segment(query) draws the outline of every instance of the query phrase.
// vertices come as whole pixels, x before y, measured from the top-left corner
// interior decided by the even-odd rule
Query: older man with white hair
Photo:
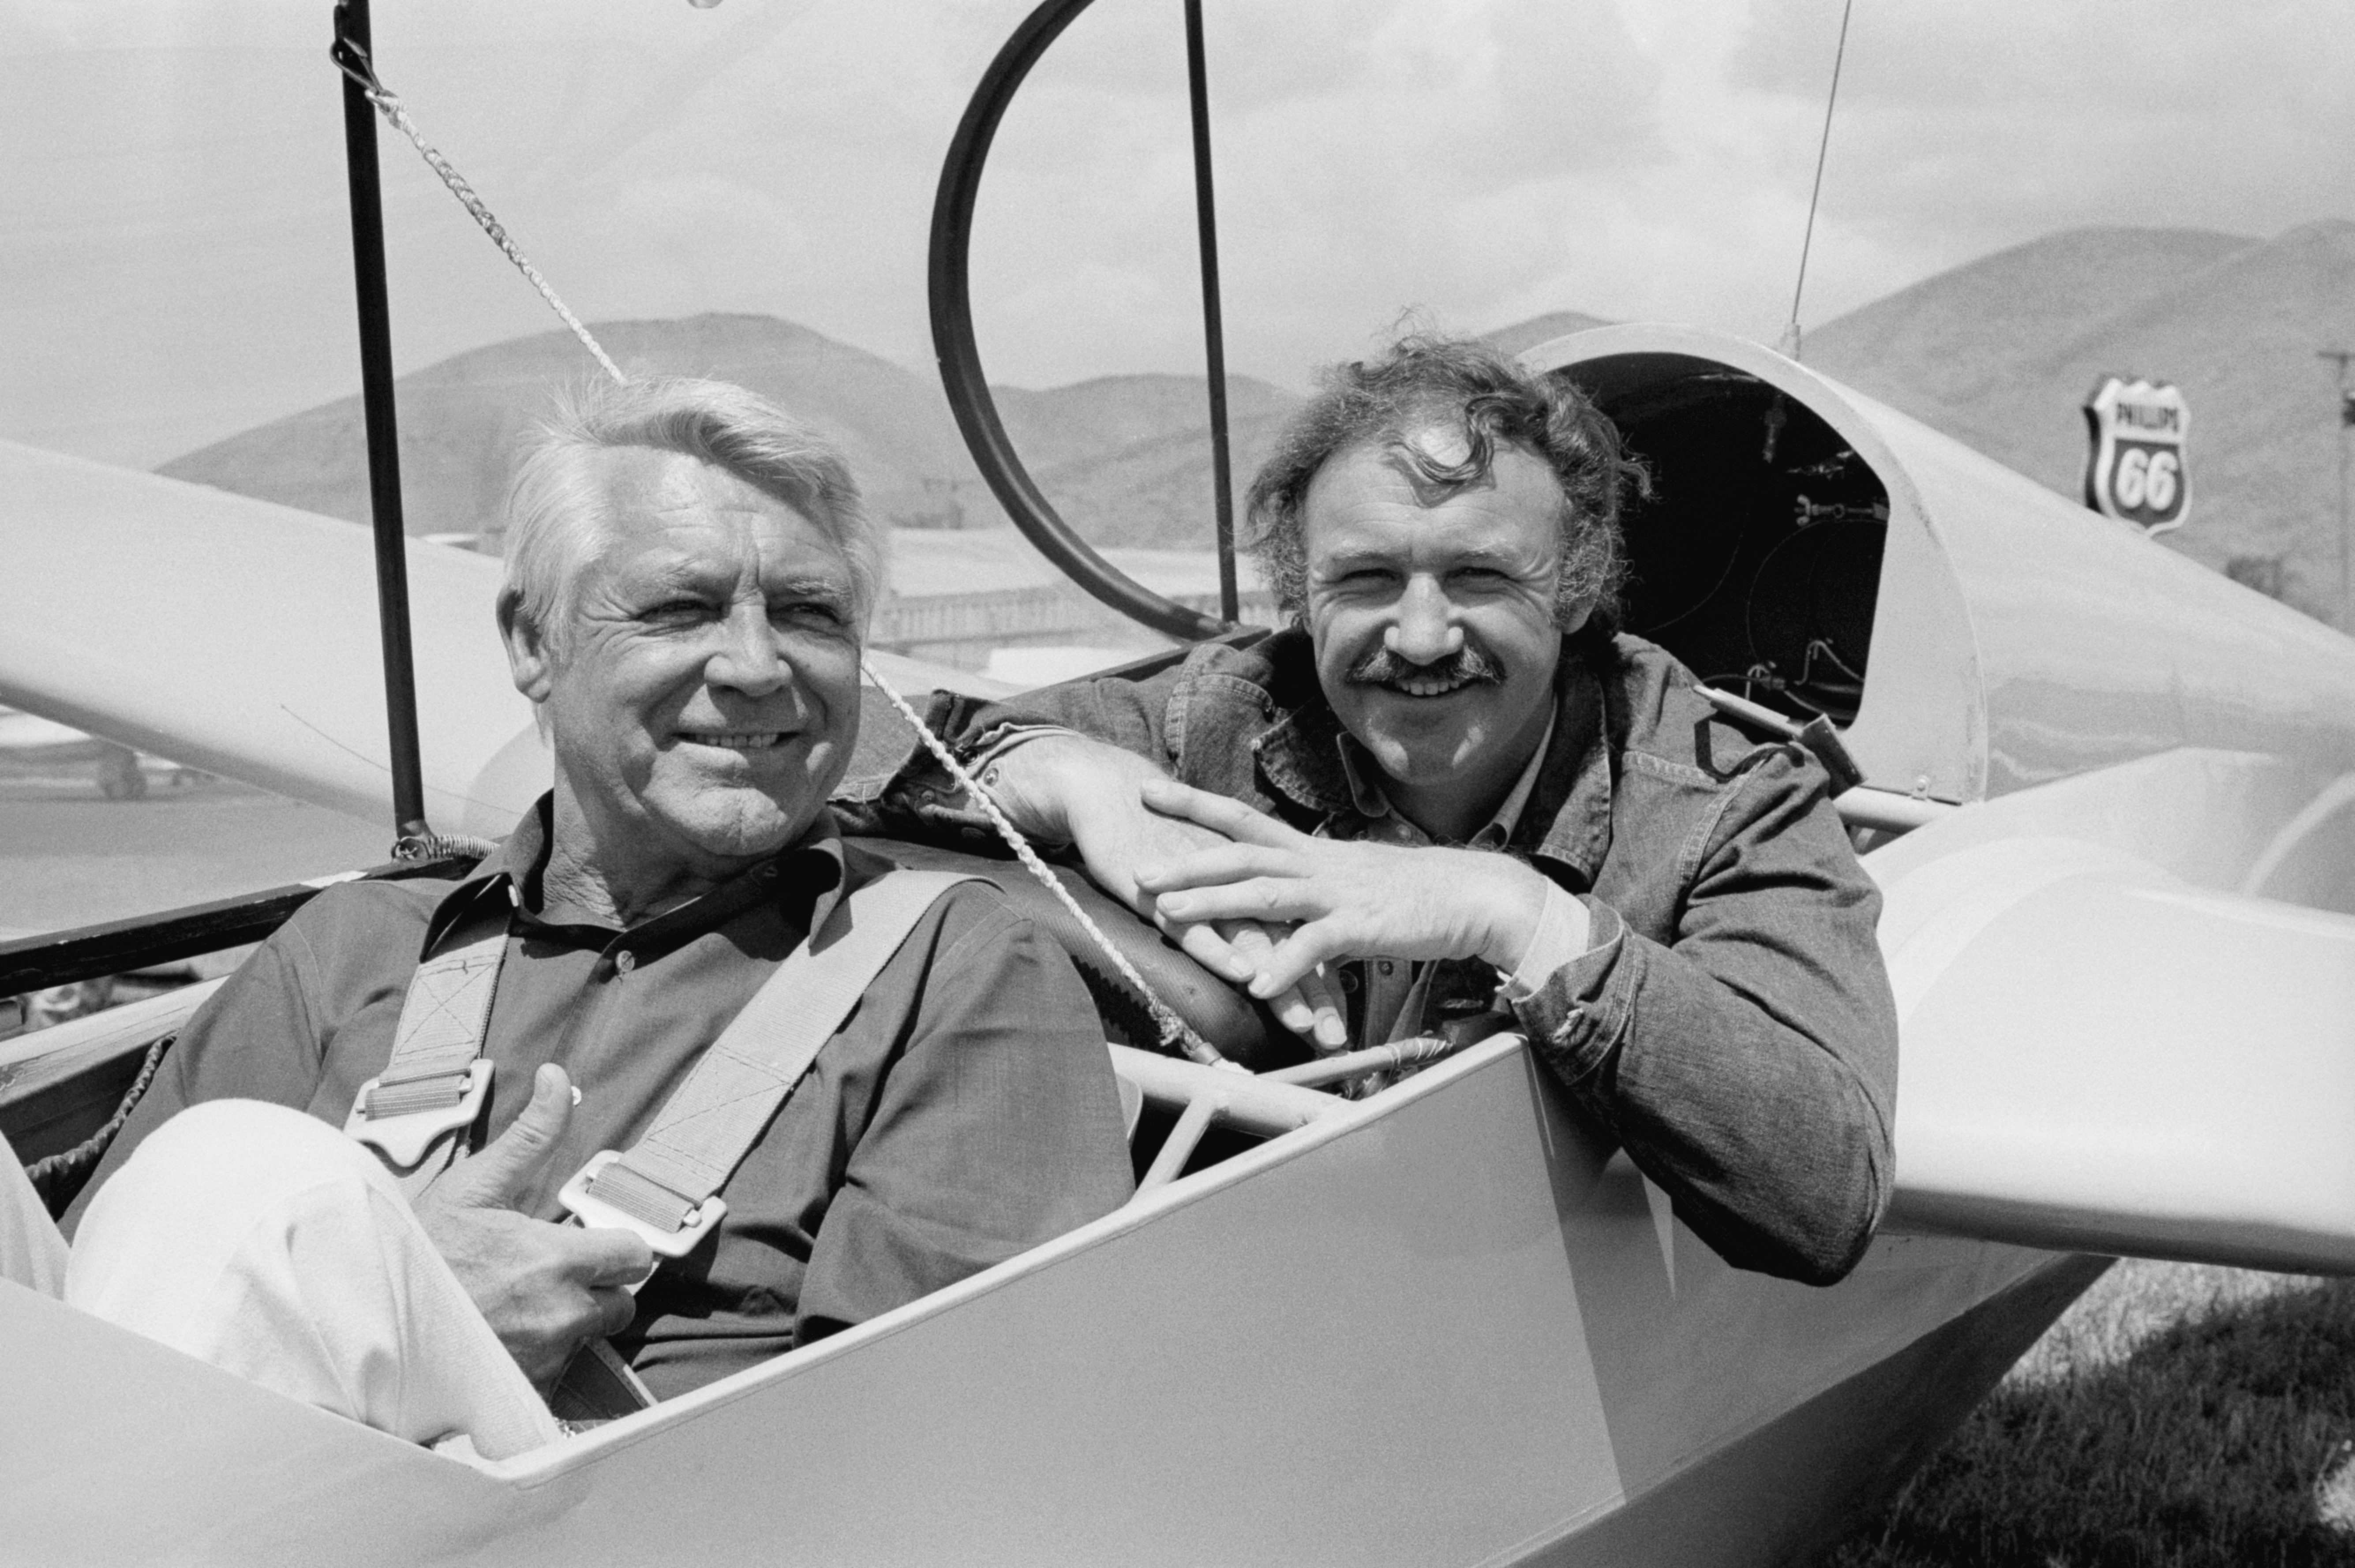
[[[825,805],[857,736],[860,638],[880,583],[880,549],[844,463],[805,428],[738,387],[673,379],[591,392],[543,436],[515,484],[499,618],[517,685],[535,703],[554,755],[554,789],[470,876],[334,887],[299,912],[195,1016],[69,1222],[75,1243],[18,1232],[16,1275],[103,1316],[301,1398],[420,1442],[463,1436],[487,1456],[517,1453],[558,1435],[556,1414],[673,1394],[891,1308],[1114,1208],[1131,1189],[1117,1094],[1092,1004],[1067,958],[983,881],[924,886],[839,839]]]

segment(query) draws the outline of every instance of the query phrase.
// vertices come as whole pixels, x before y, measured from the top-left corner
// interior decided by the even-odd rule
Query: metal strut
[[[1201,0],[1184,0],[1206,355],[1206,366],[1213,464],[1214,506],[1221,617],[1231,624],[1240,620],[1237,581],[1222,319]]]
[[[960,122],[943,169],[932,214],[928,281],[933,341],[948,400],[976,465],[1012,520],[1051,563],[1093,597],[1132,618],[1177,638],[1198,641],[1233,628],[1151,592],[1108,563],[1061,518],[1030,477],[1003,427],[980,363],[973,322],[967,272],[973,219],[982,173],[996,130],[1028,71],[1091,0],[1045,0],[1024,20],[991,63]]]
[[[366,432],[394,816],[397,837],[403,840],[427,837],[410,628],[379,180],[374,106],[350,68],[354,58],[365,67],[372,48],[368,0],[336,0],[331,57],[344,74],[343,101]]]

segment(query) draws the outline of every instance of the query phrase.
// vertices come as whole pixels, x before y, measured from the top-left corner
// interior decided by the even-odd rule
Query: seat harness
[[[819,1052],[928,910],[956,883],[978,879],[945,872],[894,869],[847,893],[810,937],[794,949],[704,1053],[637,1143],[626,1151],[602,1150],[563,1185],[559,1200],[581,1224],[627,1228],[643,1236],[660,1260],[683,1257],[709,1234],[727,1211],[719,1192]],[[410,980],[389,1061],[357,1094],[344,1129],[384,1159],[411,1202],[464,1153],[466,1141],[487,1097],[494,1064],[481,1054],[508,931],[425,957]]]

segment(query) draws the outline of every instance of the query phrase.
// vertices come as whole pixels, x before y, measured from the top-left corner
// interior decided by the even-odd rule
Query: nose
[[[765,603],[735,604],[721,628],[721,644],[707,662],[706,679],[711,686],[723,687],[753,697],[764,696],[783,688],[792,678],[791,667],[778,653],[776,633],[769,623]]]
[[[1413,665],[1425,666],[1452,656],[1464,647],[1464,630],[1453,621],[1453,608],[1439,583],[1432,577],[1418,575],[1410,580],[1400,601],[1395,620],[1384,629],[1384,646],[1391,653]]]

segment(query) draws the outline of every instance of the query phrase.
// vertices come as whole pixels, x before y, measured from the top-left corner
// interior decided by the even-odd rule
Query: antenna
[[[1800,314],[1804,285],[1812,243],[1812,233],[1819,201],[1830,132],[1854,0],[1844,0],[1842,19],[1819,144],[1818,154],[1789,321],[1776,347],[1795,361],[1801,357],[1802,342]]]

